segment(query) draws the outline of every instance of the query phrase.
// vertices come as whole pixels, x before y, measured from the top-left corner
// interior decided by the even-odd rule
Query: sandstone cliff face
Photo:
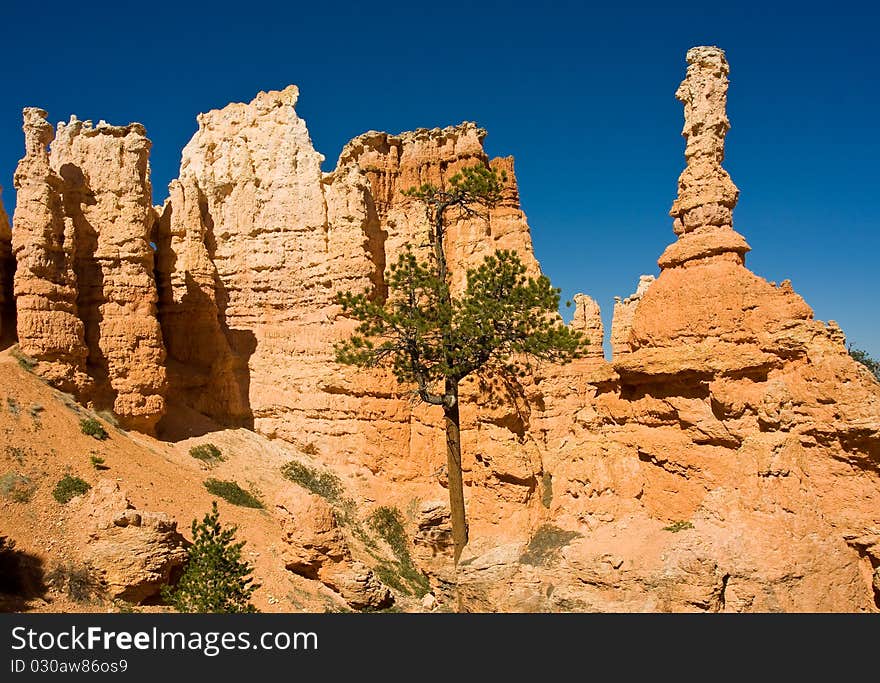
[[[355,138],[345,146],[338,161],[337,169],[359,168],[369,182],[370,194],[378,220],[379,247],[383,253],[377,260],[377,266],[395,263],[405,244],[429,249],[429,224],[420,203],[403,195],[401,191],[428,183],[443,187],[451,176],[468,166],[486,164],[507,177],[501,202],[487,211],[485,216],[463,219],[451,215],[444,242],[454,287],[463,287],[467,268],[478,264],[482,258],[498,249],[508,249],[518,253],[531,274],[539,274],[539,267],[534,257],[528,225],[520,207],[512,157],[489,160],[482,146],[487,132],[469,121],[456,126],[431,130],[425,129],[394,135],[372,131]]]
[[[165,351],[156,312],[157,298],[150,233],[154,220],[148,162],[150,145],[142,125],[114,126],[101,122],[96,126],[72,118],[68,124],[59,124],[51,147],[50,164],[63,183],[62,197],[65,220],[71,222],[75,236],[74,268],[77,280],[77,312],[84,324],[85,341],[88,348],[87,367],[95,381],[94,400],[97,406],[109,406],[129,427],[150,432],[164,411],[165,375]]]
[[[18,265],[15,290],[18,308],[18,336],[22,351],[39,361],[38,371],[54,384],[102,408],[111,408],[128,426],[149,432],[164,411],[165,353],[156,313],[156,294],[150,233],[154,221],[148,165],[149,143],[140,124],[118,127],[75,120],[59,125],[55,136],[43,110],[25,109],[26,155],[15,172],[19,197],[14,219],[14,243]]]
[[[428,228],[423,209],[400,191],[425,182],[443,183],[462,166],[489,162],[481,146],[485,132],[471,124],[391,136],[369,132],[347,144],[333,173],[323,173],[304,122],[294,112],[298,91],[293,85],[282,92],[261,93],[250,104],[236,104],[199,116],[199,130],[184,150],[180,176],[174,183],[156,232],[161,318],[168,351],[171,392],[182,404],[226,424],[238,424],[315,449],[336,463],[356,462],[367,471],[400,480],[433,475],[442,463],[435,411],[413,404],[389,376],[341,367],[332,358],[332,343],[350,332],[354,322],[340,318],[335,293],[351,289],[384,297],[384,271],[408,241],[420,247]],[[497,248],[517,249],[532,272],[538,271],[525,218],[520,209],[511,159],[490,162],[507,176],[503,201],[485,216],[452,222],[447,243],[458,280],[463,281],[464,269]],[[511,432],[499,415],[487,422],[479,439],[521,440],[523,421],[514,415],[515,432]],[[516,453],[515,489],[532,486],[535,453]],[[497,464],[493,467],[503,476],[508,470]]]

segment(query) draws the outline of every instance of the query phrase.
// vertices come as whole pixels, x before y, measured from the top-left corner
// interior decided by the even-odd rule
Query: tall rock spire
[[[726,112],[729,67],[723,51],[717,47],[699,46],[687,51],[688,72],[676,92],[676,98],[683,103],[685,120],[682,134],[686,140],[685,158],[688,163],[678,180],[678,195],[669,214],[673,217],[673,230],[679,237],[678,241],[668,247],[658,261],[662,269],[681,266],[691,261],[719,256],[744,263],[744,254],[750,249],[744,238],[732,229],[732,213],[740,192],[721,165],[724,158],[724,139],[730,127]]]

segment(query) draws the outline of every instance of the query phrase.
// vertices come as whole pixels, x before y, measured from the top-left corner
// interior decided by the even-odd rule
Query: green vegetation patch
[[[241,488],[236,482],[220,480],[209,478],[204,483],[205,487],[211,494],[219,496],[228,502],[238,506],[259,509],[265,508],[262,501],[251,493]]]
[[[678,520],[673,522],[668,526],[664,527],[663,530],[668,531],[673,533],[677,533],[683,530],[692,529],[694,528],[693,524],[689,521],[682,520]]]
[[[37,365],[37,361],[20,351],[18,344],[10,351],[11,354],[16,360],[22,369],[28,372],[32,372]]]
[[[211,512],[206,515],[201,523],[192,522],[193,543],[188,549],[188,564],[176,587],[163,586],[162,597],[179,611],[191,613],[253,613],[258,611],[250,602],[251,595],[260,585],[253,582],[251,565],[240,557],[245,541],[235,542],[237,527],[223,528],[219,521],[219,512],[214,500]]]
[[[108,434],[99,421],[93,418],[84,418],[80,420],[80,428],[82,433],[98,440],[105,440],[108,438]]]
[[[581,535],[577,532],[563,530],[551,524],[543,524],[533,535],[525,551],[520,557],[519,563],[534,566],[544,565],[556,555],[560,549],[567,545],[575,538]]]
[[[297,461],[291,461],[284,465],[281,470],[284,477],[333,503],[341,502],[343,491],[342,484],[338,477],[329,472],[320,472]]]
[[[190,456],[194,458],[210,464],[214,464],[226,460],[222,454],[221,450],[212,443],[206,443],[193,446],[189,451]]]
[[[409,545],[401,512],[396,507],[382,506],[373,511],[368,520],[369,525],[390,547],[397,561],[393,563],[382,562],[375,569],[377,576],[386,584],[405,594],[422,597],[430,591],[429,579],[414,565],[409,549]]]
[[[80,478],[69,475],[65,475],[57,484],[53,490],[52,495],[60,504],[65,504],[74,498],[85,493],[91,489],[91,485]]]

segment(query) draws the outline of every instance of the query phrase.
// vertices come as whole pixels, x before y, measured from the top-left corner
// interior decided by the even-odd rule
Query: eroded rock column
[[[48,146],[53,137],[53,129],[46,119],[48,113],[36,108],[25,108],[24,113],[25,157],[19,162],[14,179],[17,195],[12,243],[17,265],[14,281],[14,291],[17,309],[17,330],[21,351],[39,362],[38,372],[59,389],[83,396],[93,384],[86,371],[87,349],[84,338],[84,326],[77,313],[77,295],[74,262],[76,243],[74,221],[65,216],[62,199],[63,181],[50,167]]]
[[[69,124],[59,124],[56,136],[42,109],[24,109],[25,154],[14,177],[19,196],[14,217],[13,246],[16,257],[15,294],[18,313],[18,334],[21,350],[39,362],[37,371],[54,385],[99,409],[111,408],[126,426],[149,433],[164,411],[165,353],[156,313],[156,294],[150,233],[155,218],[151,204],[148,158],[150,144],[140,123],[122,127],[71,120]]]
[[[113,127],[101,121],[96,127],[72,117],[68,124],[60,124],[51,147],[50,164],[63,183],[60,190],[66,219],[75,232],[74,267],[77,283],[77,311],[83,323],[88,355],[88,370],[95,380],[94,403],[99,407],[111,407],[128,427],[149,432],[164,412],[165,374],[165,351],[156,312],[157,296],[150,234],[154,221],[148,159],[151,144],[141,123]]]
[[[724,158],[724,139],[730,127],[726,112],[729,67],[723,51],[716,47],[700,46],[689,50],[686,57],[688,65],[686,76],[676,92],[676,98],[684,104],[684,125],[682,133],[686,140],[685,158],[688,163],[678,180],[678,195],[669,214],[674,218],[673,229],[680,239],[668,248],[659,260],[661,268],[675,267],[693,260],[724,254],[740,263],[744,263],[744,254],[750,249],[744,238],[732,229],[732,213],[738,198],[739,191],[722,165]]]
[[[599,357],[603,356],[604,329],[599,305],[593,298],[585,294],[579,293],[573,297],[575,310],[571,324],[571,328],[583,332],[588,342],[586,354],[589,357]]]

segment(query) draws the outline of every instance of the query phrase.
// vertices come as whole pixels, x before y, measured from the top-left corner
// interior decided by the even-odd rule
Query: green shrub
[[[20,411],[19,405],[17,401],[14,397],[7,397],[6,401],[8,410],[12,415],[17,417]]]
[[[340,502],[343,491],[342,484],[338,477],[328,472],[320,472],[297,461],[292,461],[282,466],[282,473],[284,477],[331,502]]]
[[[406,594],[414,594],[418,597],[422,597],[430,591],[429,580],[413,563],[406,534],[402,515],[396,507],[380,506],[373,511],[368,520],[369,526],[389,545],[397,560],[396,567],[387,563],[381,563],[375,570],[377,575],[384,583]]]
[[[673,533],[677,533],[681,531],[694,528],[693,524],[689,521],[681,520],[672,522],[669,526],[664,527],[663,530],[668,531]]]
[[[59,592],[65,592],[69,598],[78,603],[91,603],[93,599],[101,596],[103,591],[100,582],[94,577],[90,568],[85,565],[77,565],[73,563],[59,564],[45,576],[46,583]]]
[[[258,498],[241,488],[237,483],[230,481],[226,481],[210,478],[203,483],[209,492],[222,498],[232,504],[243,507],[262,509],[264,505]]]
[[[211,443],[197,445],[192,447],[189,451],[190,456],[205,462],[211,464],[225,460],[220,449]]]
[[[108,438],[108,434],[104,428],[98,420],[91,418],[84,418],[80,420],[81,432],[98,440],[104,440]]]
[[[849,345],[848,350],[851,357],[864,366],[873,374],[878,381],[880,381],[880,361],[876,360],[865,351]]]
[[[93,454],[90,457],[90,461],[95,470],[101,471],[109,469],[109,467],[105,465],[105,458]]]
[[[520,563],[535,566],[539,566],[545,564],[556,555],[559,550],[581,534],[573,531],[565,531],[551,524],[545,524],[538,528],[530,540],[525,552],[520,556]]]
[[[57,484],[52,493],[53,497],[61,504],[66,504],[75,497],[83,494],[91,489],[91,485],[79,478],[69,475],[65,475]]]
[[[10,472],[0,477],[0,492],[5,497],[15,502],[24,503],[29,502],[36,489],[36,484],[29,478],[14,472]]]
[[[219,520],[219,512],[215,500],[210,511],[199,525],[194,519],[192,525],[193,545],[188,548],[189,561],[177,587],[165,586],[162,590],[162,597],[179,611],[191,613],[252,613],[258,611],[250,602],[251,595],[260,585],[253,583],[251,565],[241,559],[241,551],[246,542],[234,542],[237,527],[222,529]]]

